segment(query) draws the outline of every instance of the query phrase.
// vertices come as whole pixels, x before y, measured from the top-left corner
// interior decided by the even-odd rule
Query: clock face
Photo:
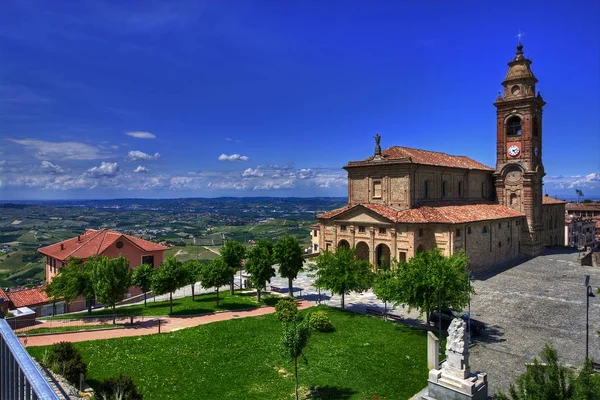
[[[508,148],[508,154],[513,157],[515,157],[520,154],[520,149],[518,146],[514,145],[513,145]]]

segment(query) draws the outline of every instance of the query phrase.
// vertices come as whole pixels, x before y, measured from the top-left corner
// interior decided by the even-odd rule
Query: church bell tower
[[[515,58],[508,63],[509,69],[505,79],[502,83],[504,93],[499,93],[494,105],[497,109],[497,155],[496,170],[494,174],[497,198],[499,203],[526,214],[526,221],[521,230],[520,250],[523,255],[532,257],[543,253],[542,186],[542,179],[545,174],[542,162],[542,110],[545,103],[536,88],[537,80],[530,68],[531,61],[523,56],[523,46],[519,41]]]

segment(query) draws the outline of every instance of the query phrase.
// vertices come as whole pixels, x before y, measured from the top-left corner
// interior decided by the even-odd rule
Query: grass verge
[[[219,322],[166,334],[75,343],[88,366],[88,381],[92,386],[109,377],[117,376],[121,373],[132,376],[145,400],[162,399],[292,399],[294,391],[293,364],[284,358],[279,344],[282,336],[282,324],[272,315]],[[299,362],[299,380],[304,398],[321,399],[370,399],[373,393],[387,399],[408,399],[426,385],[428,372],[426,364],[426,332],[341,310],[321,306],[315,309],[326,310],[336,330],[331,333],[313,333],[306,350],[307,363]],[[44,347],[27,347],[31,354],[38,359],[43,355]]]
[[[18,332],[17,336],[25,336],[39,334],[60,333],[77,331],[92,330],[121,329],[125,326],[122,324],[111,325],[103,324],[101,325],[88,325],[70,326],[66,326],[35,328],[25,331]]]

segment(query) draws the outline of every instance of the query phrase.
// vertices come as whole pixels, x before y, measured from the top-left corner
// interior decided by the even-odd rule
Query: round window
[[[118,241],[117,243],[116,241],[116,246],[119,250],[120,249],[123,247],[123,243],[122,241]]]

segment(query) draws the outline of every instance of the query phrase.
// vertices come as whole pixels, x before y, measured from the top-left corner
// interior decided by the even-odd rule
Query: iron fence
[[[45,378],[23,346],[17,338],[8,324],[5,320],[0,318],[0,398],[8,400],[23,400],[28,399],[58,400],[59,398],[50,386]]]

